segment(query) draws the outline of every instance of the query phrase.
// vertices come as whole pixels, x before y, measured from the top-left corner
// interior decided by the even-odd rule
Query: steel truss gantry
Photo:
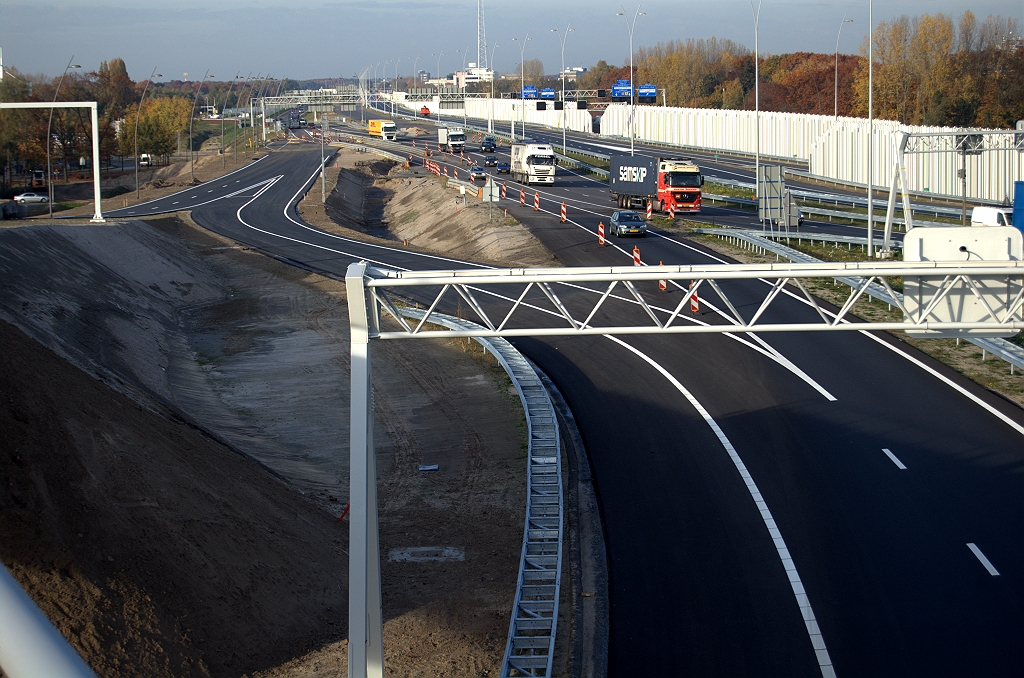
[[[884,232],[883,248],[880,255],[883,259],[891,257],[891,236],[896,204],[896,194],[899,189],[902,201],[906,230],[913,228],[913,218],[908,190],[905,156],[909,154],[954,153],[965,155],[976,155],[991,151],[1013,151],[1024,152],[1024,133],[1020,130],[979,130],[965,129],[961,131],[933,133],[900,133],[896,145],[896,161],[892,175]],[[966,189],[964,189],[964,209],[966,214]]]
[[[351,356],[349,660],[349,678],[380,678],[383,674],[382,621],[370,353],[371,340],[422,339],[468,337],[563,336],[826,331],[903,330],[913,332],[958,331],[966,335],[1012,334],[1024,328],[1024,265],[1018,252],[1012,261],[800,263],[737,265],[399,271],[373,267],[366,262],[350,264],[346,277],[351,329]],[[853,306],[874,282],[886,288],[905,317],[902,322],[848,322]],[[855,279],[847,299],[836,313],[822,306],[806,285],[811,279],[831,283],[837,278]],[[459,304],[481,329],[432,329],[446,322],[437,315]],[[792,322],[769,317],[792,317],[793,307],[772,312],[782,298],[795,299],[816,312],[817,320]],[[929,297],[906,301],[891,288],[897,277],[928,291]],[[982,320],[963,322],[958,319],[966,306],[981,311]],[[691,302],[714,311],[697,318],[691,314]],[[672,294],[660,293],[662,280]],[[420,310],[413,315],[407,311],[414,303]],[[756,280],[761,285],[735,285]],[[382,313],[391,317],[384,328]]]

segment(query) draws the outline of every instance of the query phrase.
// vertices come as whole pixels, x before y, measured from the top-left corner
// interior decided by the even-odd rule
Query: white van
[[[144,153],[139,155],[139,167],[145,167],[152,166],[152,159],[150,155]]]
[[[971,222],[972,227],[991,226],[1012,226],[1012,217],[1013,213],[1012,208],[1003,208],[978,206],[972,209]]]

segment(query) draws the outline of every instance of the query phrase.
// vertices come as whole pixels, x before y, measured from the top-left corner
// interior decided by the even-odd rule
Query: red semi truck
[[[704,180],[699,168],[688,158],[667,159],[638,156],[613,156],[610,160],[609,186],[611,194],[619,207],[645,210],[649,202],[655,212],[667,212],[672,204],[676,213],[684,212],[699,213],[701,209],[701,190]]]

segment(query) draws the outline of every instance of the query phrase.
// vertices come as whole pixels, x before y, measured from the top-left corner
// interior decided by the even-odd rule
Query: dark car
[[[646,237],[646,223],[642,217],[636,211],[618,211],[612,213],[610,228],[610,234],[617,237],[622,237],[631,235],[635,235],[641,237]]]
[[[496,169],[497,173],[502,174],[506,174],[510,173],[510,166],[508,162],[500,161],[496,163]]]
[[[472,181],[481,180],[486,180],[488,175],[484,169],[478,165],[474,166],[470,170],[470,177]]]
[[[486,155],[484,159],[483,163],[485,167],[492,167],[497,165],[497,157],[493,155]]]
[[[496,142],[494,137],[489,136],[485,136],[481,143],[481,152],[491,152],[495,151],[496,147]]]

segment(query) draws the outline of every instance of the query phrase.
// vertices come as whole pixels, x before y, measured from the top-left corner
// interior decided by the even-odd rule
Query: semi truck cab
[[[658,183],[658,199],[661,204],[661,211],[667,211],[669,204],[674,204],[676,212],[701,212],[701,188],[704,182],[703,176],[697,166],[688,161],[678,161],[664,160],[659,162]]]

